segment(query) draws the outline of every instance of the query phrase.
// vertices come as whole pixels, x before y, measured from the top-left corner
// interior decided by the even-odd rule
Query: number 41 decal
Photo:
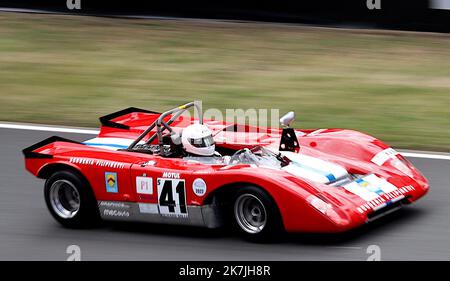
[[[158,178],[157,181],[158,201],[159,211],[161,215],[166,216],[170,216],[186,218],[188,217],[186,202],[185,181],[180,179],[172,179]]]

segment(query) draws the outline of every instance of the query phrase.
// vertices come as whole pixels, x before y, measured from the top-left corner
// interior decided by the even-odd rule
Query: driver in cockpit
[[[223,157],[216,151],[215,146],[215,142],[212,135],[212,131],[205,125],[201,124],[192,124],[183,129],[181,135],[182,155],[183,159],[193,161],[204,163],[214,164],[218,164],[222,163],[230,157]]]
[[[181,137],[181,141],[183,146],[184,151],[189,155],[200,156],[214,156],[216,152],[215,149],[215,142],[212,136],[212,132],[206,125],[200,124],[192,124],[183,129]]]
[[[216,151],[215,142],[213,138],[211,130],[205,125],[201,124],[192,124],[183,129],[180,142],[180,137],[178,134],[175,138],[178,144],[180,153],[178,155],[187,161],[191,161],[204,164],[219,165],[230,165],[238,163],[253,164],[259,164],[277,166],[282,166],[286,165],[290,162],[279,153],[277,154],[260,146],[256,146],[251,149],[246,148],[238,150],[231,156],[223,156]]]

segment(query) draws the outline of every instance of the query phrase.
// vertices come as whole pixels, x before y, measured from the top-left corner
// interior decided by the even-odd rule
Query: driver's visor
[[[211,146],[215,144],[215,142],[212,136],[213,135],[210,135],[205,137],[197,139],[189,139],[190,144],[194,146],[195,147],[207,147]]]

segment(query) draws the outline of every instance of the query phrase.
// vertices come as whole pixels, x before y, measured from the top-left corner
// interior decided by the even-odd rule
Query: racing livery
[[[135,108],[129,108],[101,117],[101,129],[97,137],[82,142],[78,142],[58,137],[51,137],[23,150],[26,169],[38,178],[46,179],[44,194],[49,211],[57,221],[68,227],[82,227],[93,226],[101,219],[191,225],[215,228],[231,225],[244,236],[253,239],[266,239],[281,231],[294,232],[343,232],[357,227],[376,219],[420,198],[428,191],[429,185],[423,175],[403,156],[376,138],[356,131],[344,129],[324,129],[312,130],[294,129],[289,126],[295,116],[292,111],[280,119],[283,128],[266,128],[203,119],[201,108],[198,103],[192,102],[162,113]],[[197,156],[184,153],[179,139],[187,125],[204,124],[211,130],[216,152],[213,156]],[[195,109],[197,118],[185,117],[183,112]]]

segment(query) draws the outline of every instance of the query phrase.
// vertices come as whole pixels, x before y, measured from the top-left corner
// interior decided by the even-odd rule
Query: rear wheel
[[[264,191],[257,187],[249,186],[241,189],[236,195],[234,201],[233,211],[235,226],[240,234],[245,238],[254,241],[260,242],[272,240],[280,233],[282,232],[282,224],[278,209],[272,198]]]
[[[97,203],[88,183],[82,177],[71,171],[60,171],[53,174],[45,183],[44,194],[47,207],[54,218],[65,227],[74,228],[82,228],[91,227],[98,223],[100,219]]]

